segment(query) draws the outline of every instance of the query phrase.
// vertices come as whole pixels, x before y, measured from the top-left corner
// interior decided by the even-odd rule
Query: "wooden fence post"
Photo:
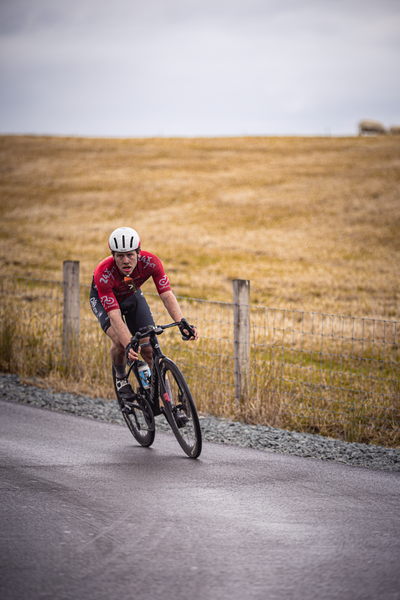
[[[235,396],[236,406],[239,407],[240,401],[244,396],[248,396],[250,392],[250,309],[249,305],[250,293],[250,280],[233,280],[234,321],[234,366]]]
[[[78,346],[80,322],[80,301],[79,294],[80,290],[79,281],[79,261],[64,261],[63,266],[63,355],[67,365]]]

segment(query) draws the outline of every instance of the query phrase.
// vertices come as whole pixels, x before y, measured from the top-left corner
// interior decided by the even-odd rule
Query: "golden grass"
[[[94,267],[108,252],[107,242],[110,231],[123,224],[133,226],[141,235],[143,248],[157,253],[162,259],[176,294],[230,302],[232,295],[232,278],[251,279],[251,302],[269,306],[352,315],[399,319],[400,221],[400,140],[397,136],[335,138],[98,139],[15,136],[2,136],[0,140],[1,163],[0,252],[3,273],[61,280],[63,260],[79,260],[81,264],[81,283],[89,282]],[[154,291],[149,281],[143,290]]]
[[[1,165],[0,236],[1,274],[61,281],[63,260],[80,260],[81,282],[89,284],[96,264],[108,254],[108,236],[115,227],[128,224],[139,231],[143,248],[160,255],[176,295],[231,302],[233,278],[251,279],[251,304],[305,311],[399,320],[400,220],[400,138],[394,136],[343,138],[275,138],[143,139],[131,140],[4,136],[0,138]],[[232,359],[223,348],[215,364],[215,348],[218,342],[208,334],[209,321],[198,323],[202,337],[195,355],[184,355],[181,346],[166,345],[173,358],[177,353],[193,383],[200,410],[224,416],[301,430],[311,430],[346,438],[398,446],[398,365],[396,361],[396,390],[381,390],[387,400],[378,413],[374,397],[356,389],[340,399],[332,392],[318,404],[298,384],[273,388],[270,370],[277,367],[262,356],[256,394],[237,408],[232,395]],[[1,368],[43,378],[43,385],[112,397],[107,341],[100,330],[84,329],[75,374],[64,368],[60,351],[61,325],[55,322],[44,331],[34,310],[14,325],[9,315],[1,328]],[[288,374],[297,368],[288,352],[286,358]],[[155,292],[153,284],[147,281],[143,291]],[[230,387],[219,380],[224,369]],[[85,318],[94,320],[85,301]],[[204,380],[211,380],[207,390],[201,391]],[[27,296],[24,311],[32,302]]]
[[[180,299],[188,318],[197,322],[202,335],[196,344],[182,342],[177,330],[170,330],[161,337],[161,345],[166,355],[177,362],[188,381],[199,411],[207,414],[298,431],[307,431],[344,439],[349,441],[370,442],[396,447],[400,444],[399,414],[400,404],[398,326],[397,322],[335,317],[257,307],[251,307],[251,353],[248,391],[244,390],[240,401],[234,397],[233,346],[233,308],[231,304]],[[27,382],[31,376],[36,376],[36,384],[56,389],[114,399],[109,352],[109,341],[98,326],[88,303],[89,286],[81,286],[81,318],[79,343],[65,360],[62,350],[62,284],[20,278],[0,277],[0,370],[16,372]],[[149,294],[148,298],[157,323],[169,320],[156,294]]]

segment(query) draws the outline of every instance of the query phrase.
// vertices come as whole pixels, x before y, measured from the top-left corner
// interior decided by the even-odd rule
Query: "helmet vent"
[[[121,227],[113,231],[109,239],[109,247],[112,252],[130,252],[135,250],[140,247],[140,238],[138,234],[135,230],[128,227]]]

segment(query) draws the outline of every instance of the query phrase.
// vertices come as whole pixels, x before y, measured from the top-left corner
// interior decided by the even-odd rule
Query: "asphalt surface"
[[[157,432],[154,446],[148,450],[138,446],[126,427],[17,404],[0,402],[1,529],[0,534],[0,598],[9,600],[64,599],[106,600],[153,599],[179,600],[326,599],[357,600],[400,599],[400,474],[205,442],[200,460],[187,459],[173,437]]]

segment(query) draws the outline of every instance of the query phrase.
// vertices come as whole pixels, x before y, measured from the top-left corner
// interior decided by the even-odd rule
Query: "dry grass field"
[[[177,296],[201,299],[191,302],[181,299],[187,310],[203,305],[196,318],[201,338],[192,351],[176,339],[163,339],[163,349],[185,367],[199,409],[205,413],[297,430],[312,431],[345,439],[399,446],[398,324],[347,320],[304,313],[285,317],[283,309],[400,321],[400,136],[332,138],[111,139],[90,139],[23,136],[4,136],[0,138],[1,168],[0,235],[1,275],[61,281],[63,260],[80,260],[82,283],[89,284],[96,264],[109,253],[107,241],[112,229],[125,224],[139,230],[143,248],[160,255]],[[97,325],[87,303],[87,289],[81,289],[82,316],[79,347],[73,359],[65,361],[62,352],[62,306],[50,291],[58,285],[1,277],[2,299],[0,306],[0,369],[42,379],[41,385],[107,397],[112,393],[108,351],[109,343]],[[232,301],[232,279],[250,279],[252,315],[268,313],[260,307],[271,307],[269,327],[254,329],[251,391],[238,405],[233,398],[233,346],[229,316],[216,316],[227,308],[200,300]],[[156,292],[150,280],[143,291]],[[153,309],[162,303],[152,295]],[[207,309],[212,318],[200,315]]]
[[[111,230],[121,225],[132,226],[140,232],[143,248],[155,252],[162,260],[177,295],[214,300],[231,301],[233,278],[251,279],[251,303],[274,307],[400,320],[399,294],[400,252],[400,136],[333,138],[296,138],[102,139],[21,136],[2,136],[0,140],[1,163],[0,238],[1,273],[61,280],[63,260],[79,260],[81,264],[81,283],[89,283],[94,266],[108,254],[107,240]],[[143,291],[154,291],[153,283],[147,282]]]

